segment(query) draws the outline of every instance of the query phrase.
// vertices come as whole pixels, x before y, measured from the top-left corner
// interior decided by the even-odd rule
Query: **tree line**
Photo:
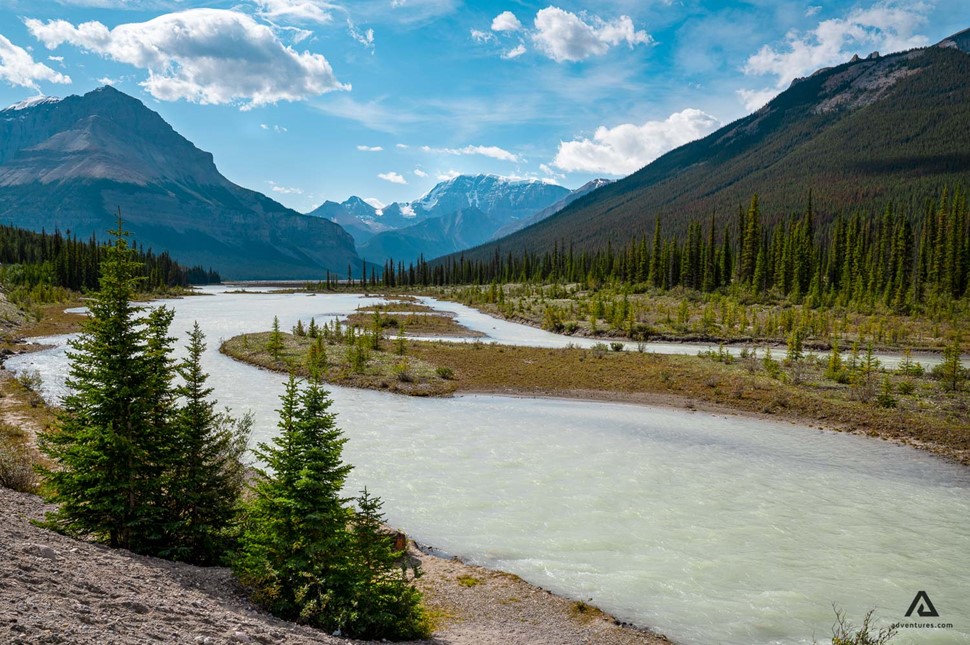
[[[372,286],[402,287],[521,282],[586,283],[592,287],[608,283],[626,284],[637,290],[686,288],[706,292],[738,289],[753,295],[769,294],[810,306],[840,306],[870,308],[881,304],[903,313],[921,308],[925,302],[962,298],[970,294],[970,214],[965,193],[945,189],[918,209],[891,203],[880,212],[854,211],[823,220],[813,207],[811,195],[803,212],[782,218],[768,219],[763,214],[757,195],[729,221],[721,223],[713,213],[707,221],[691,220],[685,236],[667,235],[658,216],[652,234],[594,251],[576,251],[571,243],[556,243],[549,253],[495,254],[487,261],[472,261],[460,256],[429,262],[422,258],[406,266],[388,259],[379,275],[372,269],[369,282]],[[367,284],[365,271],[361,283]]]
[[[31,289],[38,286],[59,287],[79,292],[98,289],[99,284],[100,266],[107,252],[109,242],[98,242],[93,235],[85,241],[71,234],[37,232],[6,225],[0,225],[0,262],[3,266],[3,282],[9,286]],[[193,284],[217,283],[222,280],[213,268],[206,269],[201,266],[186,267],[172,259],[168,252],[156,253],[136,247],[133,251],[138,264],[137,273],[142,280],[141,287],[148,291]]]
[[[173,359],[174,338],[168,334],[175,312],[167,307],[146,308],[131,303],[145,277],[137,252],[129,246],[119,223],[112,242],[101,250],[99,290],[93,293],[82,333],[70,343],[69,394],[64,398],[57,423],[40,435],[40,448],[51,462],[42,468],[42,494],[58,507],[44,520],[47,527],[70,535],[83,536],[134,552],[204,565],[229,564],[255,601],[281,617],[353,637],[401,640],[427,637],[431,630],[412,577],[417,575],[382,525],[381,501],[365,491],[350,499],[342,491],[351,468],[340,459],[345,440],[335,422],[329,397],[315,376],[302,388],[292,376],[281,398],[279,433],[270,443],[260,443],[254,452],[266,468],[248,468],[244,462],[252,423],[249,417],[238,419],[217,410],[201,361],[206,342],[197,322],[188,336],[186,359]]]

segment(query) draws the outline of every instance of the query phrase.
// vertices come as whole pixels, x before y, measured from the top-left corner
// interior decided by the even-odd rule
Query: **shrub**
[[[39,481],[38,477],[34,470],[34,456],[30,448],[21,441],[4,435],[0,440],[0,486],[6,487],[16,491],[31,493],[36,492]]]
[[[596,358],[600,358],[604,356],[608,351],[608,346],[604,343],[595,343],[591,349],[593,354]]]
[[[444,366],[440,366],[436,368],[436,372],[437,376],[445,380],[450,380],[454,379],[454,372],[452,368]]]
[[[621,352],[625,349],[625,345],[621,342],[610,342],[610,349],[615,352]]]

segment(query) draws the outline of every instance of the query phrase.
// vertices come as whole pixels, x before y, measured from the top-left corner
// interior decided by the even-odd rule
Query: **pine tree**
[[[189,336],[186,359],[176,368],[183,382],[176,390],[183,402],[177,412],[173,426],[173,434],[177,439],[172,468],[168,477],[169,503],[168,549],[163,556],[205,565],[217,564],[225,551],[243,487],[245,470],[241,460],[247,447],[252,421],[249,415],[237,421],[228,412],[216,413],[211,388],[206,386],[208,376],[202,369],[201,360],[205,347],[205,336],[196,322]]]
[[[283,345],[283,341],[278,316],[274,316],[272,328],[269,338],[267,342],[266,348],[274,360],[280,361]]]
[[[147,354],[146,321],[157,348],[164,333],[161,313],[148,322],[141,314],[143,308],[131,304],[139,282],[140,268],[119,221],[112,244],[107,248],[101,265],[100,289],[89,304],[90,317],[85,321],[82,334],[70,343],[70,373],[66,383],[71,392],[64,399],[58,427],[41,434],[41,449],[56,465],[45,471],[47,499],[60,507],[47,517],[48,526],[72,535],[90,535],[113,546],[147,553],[158,543],[160,486],[158,457],[167,453],[164,433],[158,432],[158,402],[168,394],[161,391],[160,356]]]
[[[375,547],[364,548],[363,543],[373,538],[368,527],[356,532],[351,529],[354,516],[341,492],[351,468],[340,460],[345,439],[328,409],[332,402],[316,380],[300,391],[292,375],[281,398],[279,434],[270,445],[261,443],[255,452],[273,474],[258,470],[248,524],[241,540],[242,546],[233,566],[241,582],[251,589],[253,599],[279,617],[299,621],[332,632],[377,639],[426,637],[428,630],[419,603],[420,595],[405,583],[396,596],[374,573],[373,564],[383,556]],[[369,498],[363,526],[369,526],[379,509]],[[383,611],[364,615],[363,609]]]

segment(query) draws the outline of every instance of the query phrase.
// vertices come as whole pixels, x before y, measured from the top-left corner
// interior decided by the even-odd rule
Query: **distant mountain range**
[[[345,276],[348,263],[360,264],[350,235],[330,220],[302,215],[261,194],[233,184],[219,173],[211,154],[201,151],[141,102],[108,86],[81,96],[30,99],[0,111],[0,222],[35,230],[68,230],[80,237],[103,236],[114,224],[119,207],[135,241],[158,252],[166,250],[184,264],[211,266],[230,278],[320,278],[328,269]]]
[[[549,216],[591,191],[608,184],[610,180],[595,180],[574,191],[555,184],[534,180],[515,180],[489,175],[462,175],[439,183],[420,199],[406,203],[394,203],[380,210],[355,196],[342,203],[327,201],[308,215],[327,218],[343,226],[355,239],[360,257],[379,264],[389,258],[407,263],[423,256],[428,259],[474,246],[502,236]]]
[[[968,187],[970,168],[970,29],[930,47],[883,56],[874,53],[799,79],[761,109],[697,141],[671,151],[630,176],[578,200],[556,214],[500,240],[463,252],[466,257],[484,260],[495,254],[551,251],[557,242],[569,241],[576,250],[605,248],[608,243],[623,243],[632,236],[649,235],[658,216],[666,233],[682,233],[690,220],[710,217],[714,212],[720,224],[733,221],[756,193],[768,218],[805,210],[811,192],[815,209],[823,219],[857,207],[876,208],[890,200],[922,202],[945,185]]]

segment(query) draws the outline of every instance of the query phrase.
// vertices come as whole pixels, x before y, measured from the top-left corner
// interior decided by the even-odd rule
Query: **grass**
[[[394,352],[391,341],[382,341],[383,351],[367,350],[362,367],[356,369],[350,355],[351,346],[340,342],[325,342],[326,364],[320,375],[323,381],[345,386],[383,390],[414,396],[438,396],[453,393],[456,388],[456,382],[438,377],[434,366],[413,356],[403,356]],[[267,348],[270,332],[235,336],[221,344],[220,351],[228,356],[247,363],[272,370],[304,376],[309,376],[308,360],[309,350],[316,340],[282,333],[283,345],[278,357],[274,357]]]
[[[389,330],[399,333],[403,328],[405,336],[480,337],[485,336],[481,332],[473,331],[455,321],[453,316],[445,314],[406,314],[395,313],[391,314],[382,314],[380,318],[382,329]],[[369,328],[374,326],[374,314],[354,313],[347,317],[346,324],[362,328]]]
[[[477,577],[468,574],[465,574],[457,576],[458,585],[469,588],[484,584],[483,580]]]
[[[568,611],[571,618],[576,621],[582,624],[586,624],[602,618],[606,616],[601,610],[583,601],[575,601],[570,604]]]

